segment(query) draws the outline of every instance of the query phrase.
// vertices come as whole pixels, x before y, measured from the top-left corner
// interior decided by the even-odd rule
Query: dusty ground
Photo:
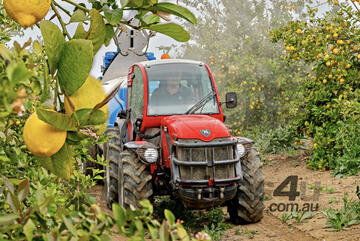
[[[285,241],[292,240],[300,241],[321,240],[329,241],[332,240],[360,240],[360,225],[352,226],[349,230],[340,232],[328,232],[324,228],[326,220],[320,212],[330,206],[340,208],[343,204],[342,198],[345,192],[348,192],[350,198],[355,198],[355,191],[356,185],[360,185],[360,176],[355,176],[339,179],[333,177],[330,172],[317,172],[307,169],[305,163],[307,157],[299,153],[299,155],[291,157],[287,157],[280,155],[274,155],[266,157],[263,169],[265,178],[265,188],[267,199],[265,202],[266,206],[264,217],[260,222],[255,224],[234,226],[226,232],[222,239],[227,241],[238,240],[267,240]],[[281,222],[281,217],[285,211],[281,210],[287,206],[290,208],[289,203],[300,208],[312,207],[314,211],[318,204],[318,210],[314,212],[314,216],[305,223],[297,223],[291,219],[284,223]],[[298,176],[297,190],[299,194],[294,201],[289,201],[289,197],[285,196],[273,196],[274,190],[289,176]],[[102,194],[102,186],[96,186],[92,191],[99,201],[104,209],[107,209]],[[314,196],[314,189],[320,190],[318,197]],[[117,235],[113,240],[126,240]],[[328,200],[339,201],[330,204]],[[270,211],[270,207],[274,210],[275,208],[280,210]],[[287,191],[288,186],[282,191]]]

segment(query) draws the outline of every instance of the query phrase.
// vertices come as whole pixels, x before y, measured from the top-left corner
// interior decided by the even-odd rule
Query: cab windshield
[[[147,68],[148,90],[148,108],[147,113],[152,116],[161,115],[186,114],[189,109],[208,96],[211,95],[206,102],[201,108],[197,109],[193,114],[217,114],[219,111],[215,95],[210,94],[214,93],[214,91],[208,71],[204,65],[184,63],[172,63],[170,64],[158,64]]]

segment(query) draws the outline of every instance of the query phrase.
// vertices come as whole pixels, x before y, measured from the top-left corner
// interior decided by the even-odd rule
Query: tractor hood
[[[198,139],[204,141],[210,141],[216,138],[223,138],[231,136],[229,132],[224,123],[217,119],[210,116],[204,115],[176,115],[174,116],[165,117],[162,121],[162,126],[166,126],[170,135],[175,138],[184,139]]]

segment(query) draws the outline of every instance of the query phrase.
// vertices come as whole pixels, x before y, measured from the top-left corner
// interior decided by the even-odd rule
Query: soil
[[[228,230],[221,240],[227,241],[240,240],[267,240],[286,241],[290,240],[303,241],[322,240],[326,241],[337,240],[360,240],[360,224],[352,226],[347,231],[335,232],[330,232],[325,229],[326,219],[320,211],[329,208],[327,207],[340,208],[343,204],[343,199],[344,193],[348,193],[350,198],[357,199],[355,192],[356,186],[360,184],[360,176],[353,176],[345,178],[334,178],[329,171],[320,172],[311,170],[306,167],[306,161],[308,157],[301,150],[294,156],[276,155],[272,155],[264,157],[264,164],[263,168],[265,180],[266,206],[263,219],[259,223],[235,226]],[[299,195],[295,197],[295,201],[289,201],[289,196],[274,196],[274,191],[288,176],[297,176],[298,181],[297,186],[297,191]],[[298,206],[300,211],[304,208],[304,210],[313,209],[314,216],[306,221],[298,223],[293,219],[289,219],[283,224],[281,217],[286,211],[284,208],[288,207],[288,213],[292,207]],[[102,186],[96,186],[90,192],[96,197],[102,208],[108,210],[104,201]],[[127,240],[119,236],[114,236],[112,240]],[[288,191],[291,185],[287,185],[282,191]]]

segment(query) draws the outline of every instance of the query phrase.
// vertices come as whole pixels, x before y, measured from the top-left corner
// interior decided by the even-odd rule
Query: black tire
[[[151,198],[153,193],[152,184],[152,176],[149,169],[149,166],[143,163],[131,152],[127,150],[122,151],[119,145],[120,142],[119,127],[108,128],[108,134],[112,135],[113,137],[109,139],[105,147],[106,158],[109,162],[106,169],[105,188],[104,186],[106,201],[108,206],[110,209],[113,202],[117,202],[124,207],[128,208],[132,205],[138,208],[138,201]]]
[[[243,180],[240,181],[236,197],[228,203],[228,211],[230,216],[230,220],[235,224],[255,223],[261,220],[263,216],[263,211],[265,207],[264,202],[264,178],[262,168],[262,164],[260,160],[259,154],[253,146],[252,146],[246,158],[242,159],[242,164]]]
[[[118,164],[120,157],[121,149],[119,145],[120,141],[120,134],[119,129],[116,125],[115,127],[109,128],[104,132],[110,136],[108,142],[104,144],[104,154],[105,160],[108,160],[108,164],[105,168],[104,188],[104,192],[106,201],[108,207],[111,208],[112,203],[118,201],[118,192],[117,188],[118,178]]]

